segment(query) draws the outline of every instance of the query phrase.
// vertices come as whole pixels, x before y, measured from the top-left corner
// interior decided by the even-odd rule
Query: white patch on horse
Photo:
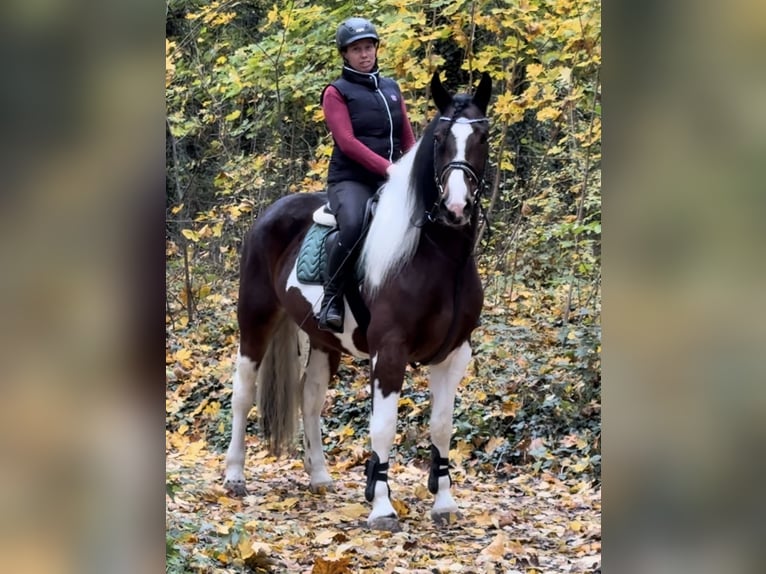
[[[319,313],[324,293],[324,289],[321,285],[311,284],[305,284],[298,281],[297,276],[296,264],[294,264],[288,277],[285,289],[295,288],[300,291],[304,299],[312,305],[312,309],[315,316]],[[368,354],[358,349],[354,344],[352,337],[352,333],[358,326],[356,321],[347,302],[344,297],[344,306],[345,304],[343,333],[332,333],[340,342],[343,348],[350,354],[358,358],[367,358]],[[314,321],[315,319],[308,317],[305,321]]]
[[[420,229],[411,225],[411,221],[415,218],[415,202],[410,189],[410,176],[415,155],[420,145],[419,141],[398,161],[381,193],[379,202],[362,251],[359,264],[364,274],[366,288],[371,295],[382,285],[386,278],[406,263],[414,253],[420,236]]]
[[[380,381],[376,378],[374,382],[373,408],[370,428],[371,446],[373,451],[378,454],[381,463],[387,462],[394,441],[396,430],[399,393],[393,392],[384,398],[380,388]],[[377,518],[397,515],[389,499],[389,489],[387,483],[382,481],[375,481],[374,496],[372,503],[373,508],[368,518],[368,524]],[[377,359],[377,355],[373,362],[373,369]]]
[[[225,484],[236,489],[244,490],[245,482],[243,471],[245,456],[245,437],[248,415],[253,405],[255,396],[257,369],[254,361],[247,357],[241,355],[238,348],[236,364],[236,370],[233,382],[232,407],[232,423],[231,440],[227,452],[226,461]]]
[[[449,174],[446,184],[447,195],[445,203],[447,208],[457,216],[462,217],[468,200],[469,190],[465,180],[465,173],[459,169],[453,169]],[[466,154],[467,140],[474,130],[470,124],[466,124],[454,123],[451,129],[451,132],[455,138],[456,146],[456,153],[452,161],[461,162],[466,161]]]

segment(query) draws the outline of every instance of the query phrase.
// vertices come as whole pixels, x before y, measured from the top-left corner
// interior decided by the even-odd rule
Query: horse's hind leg
[[[243,496],[247,493],[244,474],[245,448],[245,438],[248,414],[254,403],[258,370],[269,343],[269,338],[279,312],[277,299],[264,274],[243,276],[240,288],[240,296],[237,313],[240,332],[240,346],[238,351],[236,369],[233,382],[232,407],[232,425],[231,438],[225,460],[225,475],[224,488],[232,495]]]
[[[226,457],[226,467],[224,487],[227,491],[236,496],[243,496],[247,493],[245,485],[244,471],[245,449],[245,437],[248,414],[253,404],[256,390],[257,365],[251,358],[242,355],[240,350],[237,357],[236,371],[234,376],[232,400],[232,425],[231,438]]]
[[[332,490],[333,482],[327,470],[322,444],[321,427],[321,414],[330,379],[338,367],[340,357],[338,353],[329,354],[316,348],[311,348],[304,378],[302,397],[302,407],[304,427],[304,467],[310,478],[310,490],[315,493],[320,492],[324,489]]]
[[[431,512],[432,519],[437,523],[449,522],[450,514],[457,514],[458,507],[450,492],[451,482],[448,459],[453,422],[454,401],[458,385],[463,377],[471,357],[471,350],[467,341],[456,349],[441,363],[431,366],[429,381],[432,398],[432,410],[430,428],[432,444],[431,449],[432,460],[428,483],[429,490],[436,496]]]

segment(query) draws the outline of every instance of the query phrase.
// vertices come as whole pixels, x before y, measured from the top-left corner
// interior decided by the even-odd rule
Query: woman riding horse
[[[342,76],[324,88],[320,99],[327,125],[333,137],[334,145],[327,181],[330,209],[334,213],[339,230],[339,239],[329,254],[327,276],[318,323],[322,329],[338,332],[342,331],[344,306],[343,295],[345,282],[352,275],[358,251],[357,244],[362,234],[364,213],[367,202],[384,182],[390,166],[415,144],[415,139],[399,87],[395,81],[381,76],[378,69],[377,52],[379,38],[373,24],[364,18],[351,18],[341,23],[336,32],[336,45],[343,60]]]

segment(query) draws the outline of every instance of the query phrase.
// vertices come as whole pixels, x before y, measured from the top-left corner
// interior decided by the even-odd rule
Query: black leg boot
[[[348,267],[347,250],[338,242],[329,253],[327,274],[328,278],[324,287],[324,295],[319,316],[319,325],[320,329],[339,333],[343,331],[344,303],[343,295],[345,283],[344,268]]]

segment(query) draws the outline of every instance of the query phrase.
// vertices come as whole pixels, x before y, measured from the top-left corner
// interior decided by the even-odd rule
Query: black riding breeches
[[[366,203],[378,189],[353,181],[346,181],[328,185],[328,196],[330,208],[334,214],[338,224],[340,244],[346,252],[355,246],[362,233]]]

